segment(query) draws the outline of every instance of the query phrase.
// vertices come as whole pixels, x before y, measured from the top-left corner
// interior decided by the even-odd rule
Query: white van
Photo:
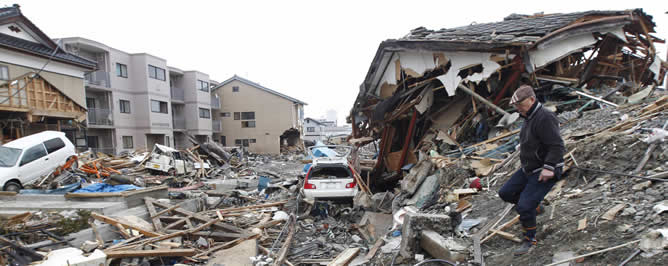
[[[0,188],[9,191],[17,191],[21,189],[23,185],[34,182],[43,176],[48,174],[59,166],[63,165],[72,157],[76,158],[75,148],[73,144],[68,140],[63,132],[51,131],[44,131],[12,141],[0,146]]]

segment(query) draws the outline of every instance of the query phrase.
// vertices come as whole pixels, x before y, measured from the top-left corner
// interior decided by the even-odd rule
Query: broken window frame
[[[120,113],[127,113],[127,114],[131,113],[131,108],[130,101],[128,100],[119,99],[119,107]]]
[[[151,99],[151,112],[155,113],[159,113],[168,114],[168,107],[166,102],[155,100]],[[154,109],[155,105],[153,104],[158,103],[158,109]],[[163,108],[164,106],[164,110]]]

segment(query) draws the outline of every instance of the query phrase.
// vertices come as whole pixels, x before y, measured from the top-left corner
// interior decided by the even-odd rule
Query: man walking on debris
[[[520,132],[520,155],[521,167],[503,186],[498,193],[503,200],[514,204],[525,233],[525,239],[521,246],[513,252],[516,256],[528,253],[532,247],[536,245],[536,215],[543,212],[540,203],[561,176],[563,168],[563,156],[565,149],[559,130],[559,123],[554,113],[547,110],[537,101],[532,86],[522,85],[516,90],[511,99],[510,104],[516,108],[525,120]]]

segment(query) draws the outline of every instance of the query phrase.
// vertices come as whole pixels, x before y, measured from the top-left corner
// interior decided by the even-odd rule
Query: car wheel
[[[21,186],[19,182],[15,181],[9,181],[5,184],[4,189],[5,191],[9,191],[18,192],[21,190]]]

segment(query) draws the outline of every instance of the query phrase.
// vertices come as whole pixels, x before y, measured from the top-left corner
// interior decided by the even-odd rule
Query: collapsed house
[[[554,111],[584,110],[617,103],[636,101],[650,95],[663,80],[668,65],[657,54],[653,43],[666,43],[653,34],[655,25],[651,17],[640,9],[619,11],[590,11],[565,14],[511,15],[500,22],[469,25],[450,29],[430,30],[423,27],[416,28],[403,38],[384,41],[380,44],[348,118],[353,128],[353,142],[361,146],[380,139],[370,181],[376,187],[393,186],[402,176],[401,167],[417,162],[419,151],[437,150],[442,155],[455,157],[471,153],[474,144],[509,132],[518,115],[509,113],[509,98],[519,85],[528,84],[534,87],[538,98]],[[500,149],[495,149],[482,156],[499,159]]]

